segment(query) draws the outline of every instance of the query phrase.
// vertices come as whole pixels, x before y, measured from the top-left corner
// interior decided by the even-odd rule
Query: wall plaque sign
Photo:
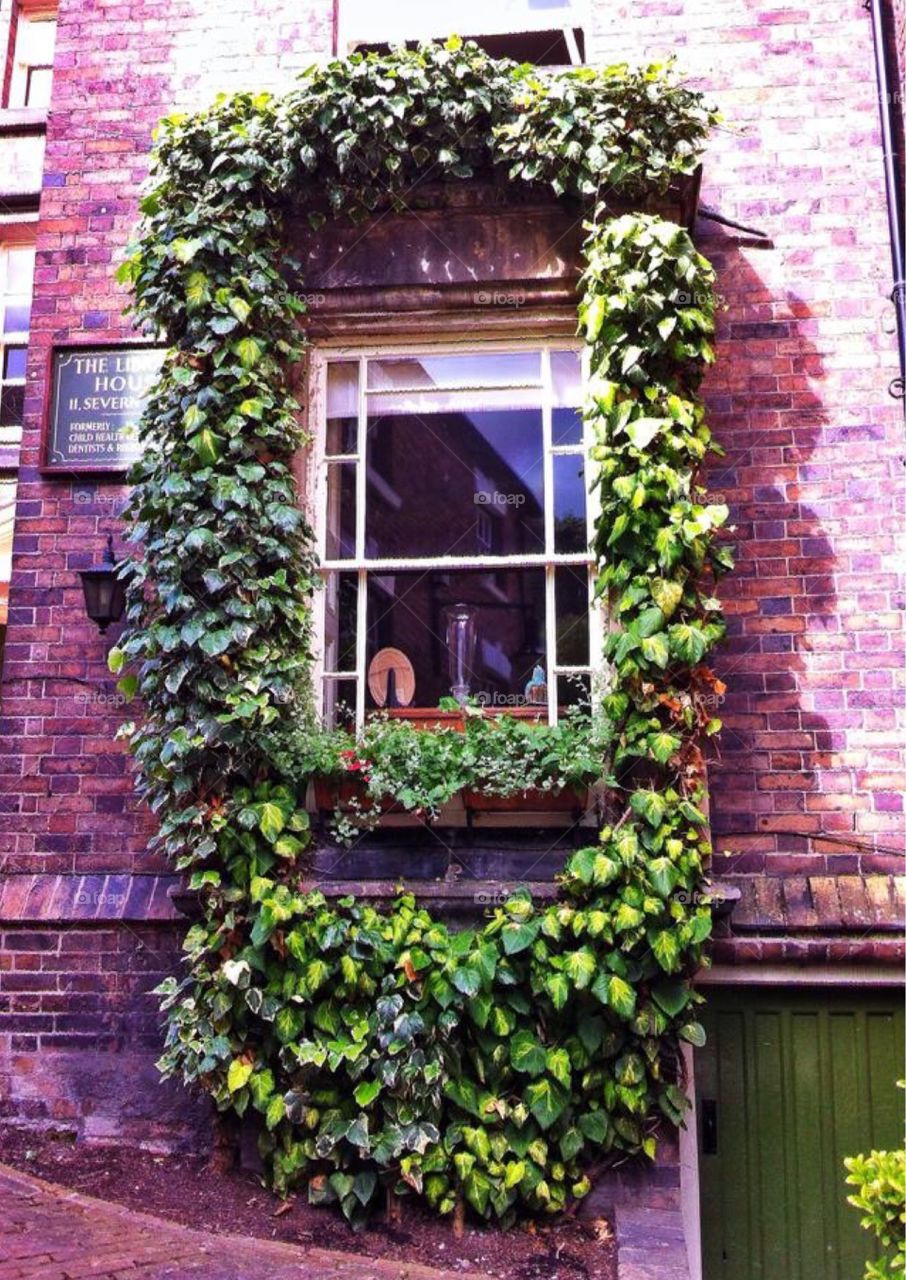
[[[124,472],[142,453],[137,429],[149,389],[159,373],[165,352],[163,347],[132,346],[115,348],[101,347],[73,347],[54,350],[45,464],[47,470]]]

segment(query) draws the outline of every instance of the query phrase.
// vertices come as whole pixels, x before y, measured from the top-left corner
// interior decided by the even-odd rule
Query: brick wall
[[[739,545],[739,569],[724,587],[732,633],[719,662],[728,684],[721,760],[713,771],[712,815],[721,871],[805,876],[893,871],[902,839],[898,723],[902,661],[895,532],[898,526],[900,415],[884,390],[896,372],[879,132],[869,21],[858,0],[821,0],[795,9],[762,0],[644,0],[630,5],[599,2],[589,44],[591,61],[662,57],[675,49],[682,66],[711,90],[726,116],[707,157],[703,202],[767,233],[768,241],[699,222],[702,249],[714,259],[723,298],[717,366],[705,386],[712,421],[728,455],[711,469],[711,487],[730,502]],[[122,488],[40,475],[40,425],[50,349],[54,342],[123,340],[130,332],[113,269],[132,227],[153,125],[161,113],[203,104],[217,89],[278,87],[330,45],[331,4],[274,3],[63,0],[46,159],[0,737],[0,852],[7,874],[156,872],[142,848],[150,825],[135,806],[126,758],[112,737],[122,714],[105,667],[106,644],[84,617],[77,570],[95,559],[122,500]],[[53,1038],[84,1035],[147,1061],[146,1024],[128,1013],[144,982],[131,926],[30,923],[27,914],[13,940],[1,1045],[25,1062],[57,1044],[52,1070],[65,1109],[85,1085],[75,1047]],[[49,985],[29,985],[35,971],[55,975]]]
[[[712,817],[720,870],[808,873],[898,870],[903,828],[899,748],[902,719],[902,587],[895,536],[902,525],[902,411],[884,390],[897,372],[880,132],[870,21],[858,0],[783,7],[760,0],[644,0],[641,4],[596,5],[600,25],[591,56],[610,60],[677,53],[681,66],[713,93],[725,117],[707,155],[702,202],[733,219],[767,232],[769,246],[700,220],[700,247],[714,260],[724,301],[716,368],[705,384],[711,422],[728,455],[710,469],[710,487],[729,503],[737,532],[738,570],[724,587],[732,634],[717,665],[728,684],[720,762],[713,770]]]

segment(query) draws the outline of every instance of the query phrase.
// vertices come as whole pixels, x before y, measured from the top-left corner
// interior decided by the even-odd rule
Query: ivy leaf
[[[607,310],[607,300],[602,294],[596,294],[580,306],[580,323],[584,325],[587,341],[591,343],[596,340],[600,332]]]
[[[510,1060],[515,1070],[534,1076],[541,1074],[546,1069],[546,1054],[544,1048],[532,1033],[526,1029],[517,1033],[510,1042]]]
[[[544,978],[544,988],[550,998],[555,1009],[562,1010],[565,1006],[569,997],[569,983],[563,972],[551,971]]]
[[[566,953],[564,957],[566,972],[572,980],[577,990],[584,990],[589,986],[597,970],[597,961],[594,953],[587,946],[578,950]]]
[[[680,623],[672,625],[668,630],[668,635],[671,653],[683,662],[694,664],[699,662],[708,649],[708,639],[702,630],[691,624]]]
[[[223,653],[229,646],[232,640],[232,632],[228,629],[217,629],[206,633],[199,641],[199,646],[206,655],[213,657]]]
[[[591,989],[593,994],[604,1004],[610,1007],[622,1018],[629,1019],[634,1015],[636,1007],[636,994],[632,986],[616,974],[601,973],[595,981]]]
[[[539,931],[540,923],[536,921],[520,924],[509,920],[503,928],[501,936],[504,951],[508,955],[517,954],[532,945]]]
[[[217,435],[209,428],[205,428],[190,438],[189,444],[198,457],[200,462],[206,466],[212,465],[221,457],[220,441]]]
[[[243,368],[247,370],[253,369],[262,357],[262,349],[258,341],[250,335],[236,342],[233,348]]]
[[[641,642],[641,649],[643,657],[663,670],[667,667],[669,660],[669,647],[665,633],[661,632],[644,638]]]
[[[568,1052],[563,1048],[554,1048],[547,1051],[547,1069],[553,1078],[568,1089],[571,1084],[571,1067]]]
[[[679,944],[674,933],[668,930],[649,933],[649,940],[652,950],[662,969],[669,973],[675,971],[678,966],[679,954]]]
[[[584,1113],[578,1119],[578,1126],[582,1133],[588,1140],[598,1144],[605,1143],[610,1132],[610,1123],[606,1112],[602,1110],[597,1110]]]
[[[273,843],[283,830],[286,823],[286,818],[282,809],[276,804],[272,802],[263,802],[257,806],[258,816],[258,826],[262,833],[269,842]]]
[[[651,585],[651,595],[664,614],[665,618],[669,618],[674,613],[682,598],[683,588],[680,583],[662,578],[656,578]]]
[[[667,812],[667,800],[658,792],[647,790],[640,790],[633,793],[630,800],[631,807],[638,814],[651,826],[657,828],[662,824]]]
[[[199,407],[197,403],[193,403],[188,406],[183,415],[183,426],[188,434],[195,432],[205,420],[206,416],[205,412]]]
[[[641,450],[647,448],[651,442],[660,432],[668,420],[649,417],[641,417],[630,422],[625,429],[626,433],[634,447]]]
[[[683,980],[662,980],[652,984],[651,995],[656,1004],[667,1014],[672,1017],[676,1016],[684,1009],[691,999],[691,991],[687,982]]]
[[[666,763],[680,748],[682,744],[680,738],[665,731],[648,736],[647,742],[652,755],[659,763]]]
[[[369,1106],[377,1097],[380,1094],[382,1086],[379,1081],[362,1081],[356,1087],[353,1095],[357,1104],[363,1107]]]
[[[227,1076],[227,1086],[230,1093],[235,1093],[247,1083],[253,1071],[253,1063],[234,1058],[230,1065]]]
[[[679,877],[676,869],[668,858],[663,856],[651,860],[648,865],[648,875],[656,893],[665,900],[673,892]]]
[[[482,983],[481,975],[479,971],[468,966],[460,966],[453,972],[452,979],[454,987],[464,995],[474,997],[480,991]]]
[[[244,324],[248,317],[251,311],[251,307],[248,302],[238,296],[232,296],[229,302],[229,308],[238,321]]]
[[[210,300],[210,291],[208,278],[201,272],[195,271],[189,276],[186,286],[186,299],[189,310],[197,310]]]
[[[704,1047],[707,1040],[706,1033],[701,1023],[697,1022],[691,1022],[682,1026],[679,1031],[679,1036],[697,1048]]]
[[[555,1081],[546,1076],[528,1085],[523,1095],[526,1104],[543,1131],[549,1129],[562,1114],[570,1102],[570,1093]]]
[[[171,250],[175,258],[182,264],[189,264],[203,245],[199,239],[193,239],[175,238],[171,244]]]
[[[644,353],[641,346],[630,345],[624,350],[621,361],[621,373],[625,375],[632,367],[638,363],[639,359]]]

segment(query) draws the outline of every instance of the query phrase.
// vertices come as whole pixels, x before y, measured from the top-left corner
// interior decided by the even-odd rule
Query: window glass
[[[546,672],[545,605],[545,577],[543,568],[524,570],[513,568],[491,573],[476,571],[455,572],[423,571],[369,575],[367,603],[367,643],[369,663],[380,650],[390,647],[401,651],[411,661],[415,678],[414,706],[433,707],[449,695],[458,678],[465,686],[463,693],[488,706],[520,706],[537,667]],[[468,613],[466,640],[458,646],[455,630],[451,629],[451,611],[462,606]],[[366,706],[375,705],[369,690]]]
[[[324,418],[318,433],[324,443],[321,511],[325,582],[322,666],[325,676],[324,710],[335,715],[339,684],[354,685],[358,720],[375,708],[374,690],[383,684],[369,677],[369,663],[405,674],[406,705],[430,708],[449,695],[477,698],[501,709],[532,704],[552,716],[578,699],[564,677],[589,673],[598,647],[590,618],[586,475],[581,417],[580,359],[575,349],[534,349],[381,355],[328,361]],[[460,618],[452,631],[451,610]]]
[[[4,627],[7,621],[9,584],[11,575],[13,531],[16,496],[16,477],[0,476],[0,627]]]
[[[451,27],[467,38],[477,38],[492,54],[508,54],[517,57],[524,51],[531,61],[541,64],[581,61],[581,50],[575,47],[584,23],[584,5],[581,0],[497,0],[493,5],[481,0],[459,0],[453,22],[447,7],[418,0],[396,0],[392,6],[375,5],[374,0],[339,0],[339,53],[362,44],[383,47],[404,41],[448,37]]]
[[[369,416],[367,423],[367,452],[366,541],[368,554],[377,559],[419,556],[439,557],[488,553],[486,523],[478,520],[482,512],[491,519],[493,554],[539,553],[544,551],[542,415],[540,409],[500,409],[483,412],[479,410]]]
[[[554,455],[553,462],[554,513],[554,549],[559,553],[580,552],[587,550],[588,540],[586,517],[585,459],[579,454]]]
[[[55,13],[23,5],[18,12],[12,72],[10,80],[8,106],[15,107],[46,108],[50,103],[52,72],[57,26]]]
[[[589,571],[583,566],[564,565],[556,567],[555,578],[557,656],[559,666],[576,667],[588,666],[590,659],[589,634]]]

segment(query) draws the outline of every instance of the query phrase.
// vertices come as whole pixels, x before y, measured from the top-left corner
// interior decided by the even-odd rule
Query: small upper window
[[[584,60],[584,0],[495,0],[460,0],[453,11],[446,7],[426,4],[421,0],[396,0],[392,6],[375,5],[372,0],[336,0],[337,20],[337,51],[341,56],[356,49],[384,50],[401,42],[448,37],[452,29],[465,38],[474,40],[493,56],[504,56],[539,65],[581,64]]]
[[[20,4],[16,15],[11,78],[9,84],[8,107],[46,110],[50,103],[54,52],[56,38],[57,18],[55,9],[31,4]]]
[[[18,445],[21,432],[25,385],[25,368],[32,295],[35,250],[32,244],[5,244],[0,240],[0,446]]]

